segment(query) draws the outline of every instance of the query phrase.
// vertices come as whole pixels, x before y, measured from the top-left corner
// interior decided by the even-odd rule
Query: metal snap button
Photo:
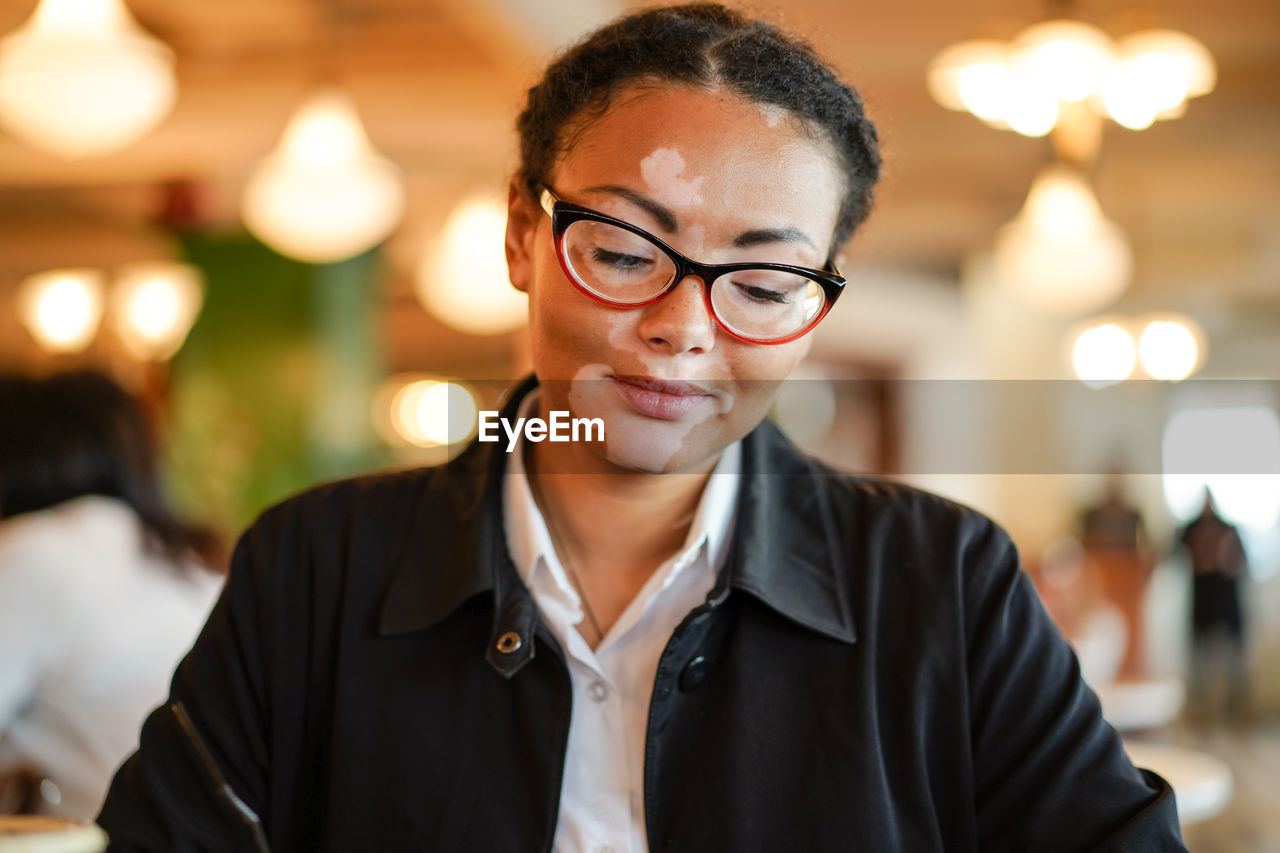
[[[503,654],[509,654],[518,650],[522,645],[522,640],[519,634],[513,631],[509,631],[502,634],[498,639],[496,645],[496,649]]]
[[[710,667],[707,659],[703,656],[699,655],[690,660],[683,670],[679,678],[679,686],[682,692],[688,692],[698,689],[705,681]]]

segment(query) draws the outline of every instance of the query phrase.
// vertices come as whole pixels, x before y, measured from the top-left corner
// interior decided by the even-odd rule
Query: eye
[[[751,270],[733,274],[730,279],[739,297],[753,304],[764,304],[787,305],[792,304],[794,297],[803,292],[808,281],[788,272],[765,270]]]
[[[777,302],[783,306],[792,300],[788,300],[787,295],[781,291],[773,291],[766,287],[759,287],[752,284],[743,288],[747,295],[759,302]]]
[[[640,270],[652,265],[651,259],[612,250],[597,246],[590,249],[591,259],[595,262],[607,265],[617,270],[624,271]]]
[[[742,291],[750,298],[755,301],[783,304],[787,304],[791,301],[787,298],[787,293],[770,289],[756,285],[739,285]]]

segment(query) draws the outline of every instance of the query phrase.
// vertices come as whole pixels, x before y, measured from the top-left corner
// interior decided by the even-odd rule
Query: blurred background
[[[1108,716],[1143,760],[1175,782],[1192,851],[1280,850],[1280,817],[1264,809],[1280,785],[1280,83],[1280,6],[1269,0],[1155,0],[860,3],[796,0],[748,7],[806,36],[859,88],[881,132],[887,167],[874,212],[840,259],[850,290],[817,331],[812,356],[783,392],[774,416],[800,446],[846,470],[898,476],[978,507],[1009,528],[1051,613],[1073,641]],[[159,441],[164,491],[183,513],[231,540],[263,507],[317,481],[380,467],[432,464],[455,452],[507,382],[527,370],[522,298],[507,285],[501,246],[505,178],[516,164],[513,122],[524,92],[556,49],[636,4],[606,0],[127,0],[0,0],[0,370],[38,375],[87,366],[111,375],[140,399]]]

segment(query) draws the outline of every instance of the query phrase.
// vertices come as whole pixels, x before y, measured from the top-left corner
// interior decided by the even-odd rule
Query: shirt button
[[[615,853],[615,848],[610,844],[603,844],[595,848],[595,853]]]
[[[589,690],[589,694],[592,700],[598,703],[603,702],[608,696],[608,688],[603,682],[597,681],[590,685]],[[599,848],[602,850],[605,848]]]

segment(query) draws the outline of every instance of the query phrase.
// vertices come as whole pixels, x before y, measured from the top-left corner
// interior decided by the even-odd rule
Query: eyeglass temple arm
[[[539,204],[549,217],[553,215],[554,205],[558,199],[555,196],[548,188],[543,187],[539,195]]]

